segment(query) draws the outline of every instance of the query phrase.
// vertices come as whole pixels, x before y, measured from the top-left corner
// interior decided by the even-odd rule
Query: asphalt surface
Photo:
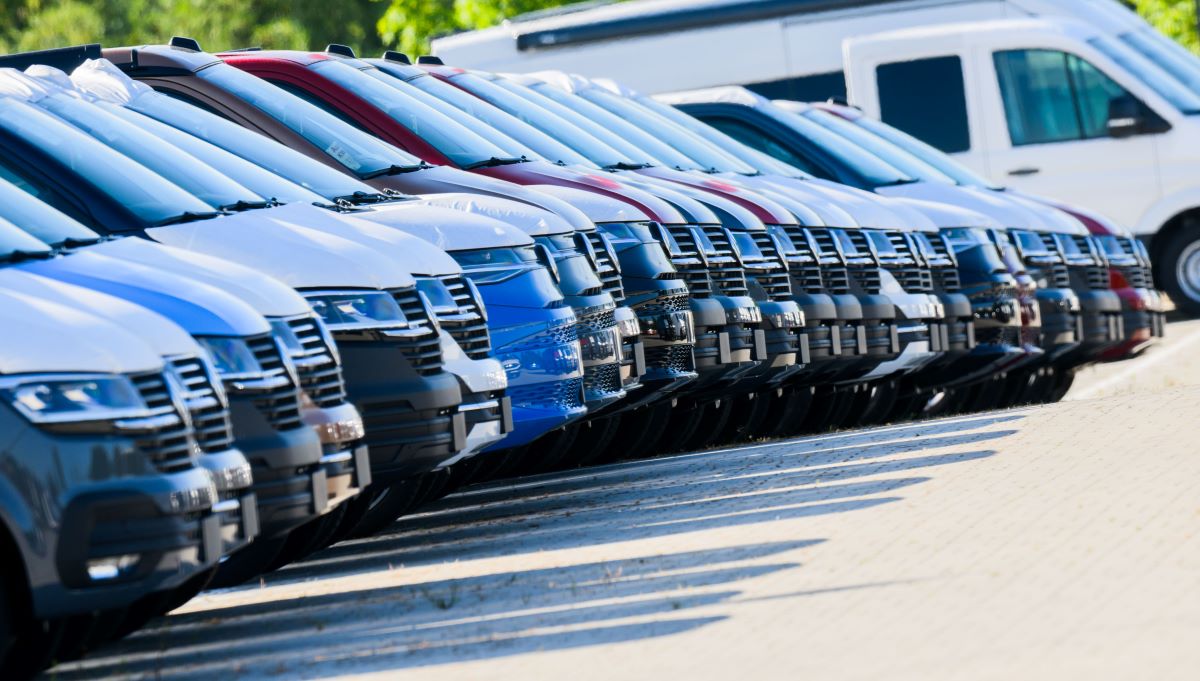
[[[1172,323],[1165,345],[1132,362],[1088,369],[1061,404],[687,454],[477,488],[455,495],[376,538],[340,545],[245,588],[206,594],[118,645],[48,673],[54,678],[254,679],[258,678],[601,679],[649,678],[862,679],[1196,678],[1200,663],[1200,460],[1200,321]]]

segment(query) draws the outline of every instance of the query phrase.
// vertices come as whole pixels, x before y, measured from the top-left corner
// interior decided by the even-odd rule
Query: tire
[[[1194,218],[1185,218],[1182,227],[1172,233],[1159,251],[1155,271],[1162,287],[1168,294],[1178,310],[1190,317],[1200,316],[1200,222]]]
[[[227,558],[221,563],[209,586],[213,588],[227,588],[237,586],[263,574],[269,570],[272,563],[285,544],[287,535],[257,539]]]
[[[529,454],[526,458],[522,467],[517,471],[517,475],[531,475],[554,471],[558,469],[570,454],[581,428],[580,424],[571,424],[539,439],[530,445]]]
[[[898,380],[888,380],[867,387],[861,400],[857,402],[852,411],[851,416],[857,426],[862,427],[871,426],[889,422],[892,411],[900,396],[901,387]]]
[[[605,450],[593,463],[600,464],[643,458],[657,451],[672,420],[673,409],[672,404],[668,401],[658,403],[621,416],[621,426],[614,435]]]
[[[401,516],[417,505],[423,482],[420,478],[407,478],[380,488],[374,494],[368,508],[351,531],[350,536],[354,538],[363,538],[373,536],[388,528]]]
[[[700,421],[691,438],[689,438],[685,447],[685,451],[692,451],[704,449],[718,444],[733,411],[733,398],[724,398],[723,399],[707,403],[701,408]]]
[[[746,442],[760,436],[768,417],[771,413],[776,399],[783,400],[785,395],[776,395],[773,390],[738,396],[730,400],[731,408],[724,431],[716,441],[722,444],[728,444]]]
[[[285,544],[272,562],[270,570],[274,571],[287,565],[301,560],[326,546],[340,525],[347,512],[347,501],[328,513],[310,521],[304,525],[289,532]]]
[[[615,415],[590,422],[581,427],[579,435],[570,455],[563,461],[561,467],[566,468],[585,467],[593,464],[602,457],[615,437],[621,423],[621,415]]]
[[[656,449],[649,453],[669,453],[686,451],[688,445],[692,440],[703,416],[703,404],[698,405],[689,405],[671,410],[669,420]]]
[[[1055,372],[1055,381],[1052,388],[1047,391],[1046,402],[1047,404],[1059,402],[1065,397],[1073,385],[1076,375],[1074,370],[1064,370]]]

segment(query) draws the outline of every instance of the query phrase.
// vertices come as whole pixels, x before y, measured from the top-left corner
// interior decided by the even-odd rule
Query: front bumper
[[[251,488],[253,480],[251,467],[242,452],[235,448],[219,452],[207,453],[200,457],[200,466],[210,473],[217,492],[217,499],[209,513],[219,517],[222,555],[228,555],[250,543],[260,533],[257,498]]]
[[[458,410],[462,397],[459,380],[447,371],[419,373],[397,348],[386,342],[358,341],[339,344],[349,400],[360,410],[365,428],[365,443],[368,449],[372,479],[385,484],[433,470],[466,447],[466,419]]]
[[[339,405],[320,408],[313,406],[305,409],[301,416],[304,423],[316,431],[322,446],[322,456],[318,464],[325,473],[328,492],[326,510],[331,510],[358,494],[372,482],[368,447],[363,441],[365,430],[360,414],[352,404],[344,403]]]

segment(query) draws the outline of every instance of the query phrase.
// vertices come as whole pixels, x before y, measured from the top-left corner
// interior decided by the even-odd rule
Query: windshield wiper
[[[279,204],[273,200],[253,201],[239,200],[233,203],[220,206],[220,210],[232,212],[243,212],[243,211],[260,209],[272,207]]]
[[[653,167],[653,164],[649,163],[628,163],[623,161],[604,166],[605,169],[610,170],[638,170]]]
[[[352,205],[361,205],[381,202],[388,199],[384,194],[376,192],[368,192],[356,189],[353,193],[334,197],[335,202],[344,201]]]
[[[46,259],[52,256],[53,252],[48,250],[44,251],[36,250],[32,251],[20,250],[19,249],[0,253],[0,261],[11,263],[17,263],[32,260]]]
[[[904,178],[891,181],[877,185],[879,187],[889,187],[913,184],[920,182],[921,180],[914,178]]]
[[[215,218],[222,215],[220,211],[204,212],[198,212],[186,211],[175,216],[167,218],[151,226],[157,227],[180,224]]]
[[[69,249],[93,245],[107,240],[109,237],[99,236],[91,238],[84,238],[68,237],[51,245],[57,249]]]
[[[394,164],[378,170],[367,173],[361,176],[364,179],[370,179],[382,176],[386,176],[397,175],[432,168],[433,166],[422,161],[418,164],[414,165],[398,165]]]
[[[464,165],[461,169],[470,170],[480,168],[488,168],[516,164],[523,163],[527,159],[515,158],[508,158],[490,157],[488,159]]]

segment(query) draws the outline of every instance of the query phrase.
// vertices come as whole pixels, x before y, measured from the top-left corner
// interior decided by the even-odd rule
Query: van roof
[[[1027,35],[1046,32],[1067,35],[1086,40],[1098,34],[1096,28],[1084,22],[1062,17],[1047,17],[1043,18],[1016,18],[937,24],[901,29],[845,39],[845,45],[858,51],[885,52],[890,44],[920,41],[934,41],[944,43],[971,44],[977,39],[969,36],[984,33],[997,36],[1006,34]]]
[[[507,32],[516,40],[517,51],[552,48],[568,45],[757,21],[796,15],[890,3],[897,0],[639,0],[607,4],[585,3],[581,8],[568,8],[550,13],[539,12],[517,17],[497,29],[485,29],[486,33]],[[435,46],[451,47],[459,40],[471,40],[464,35],[447,37],[435,41]]]

